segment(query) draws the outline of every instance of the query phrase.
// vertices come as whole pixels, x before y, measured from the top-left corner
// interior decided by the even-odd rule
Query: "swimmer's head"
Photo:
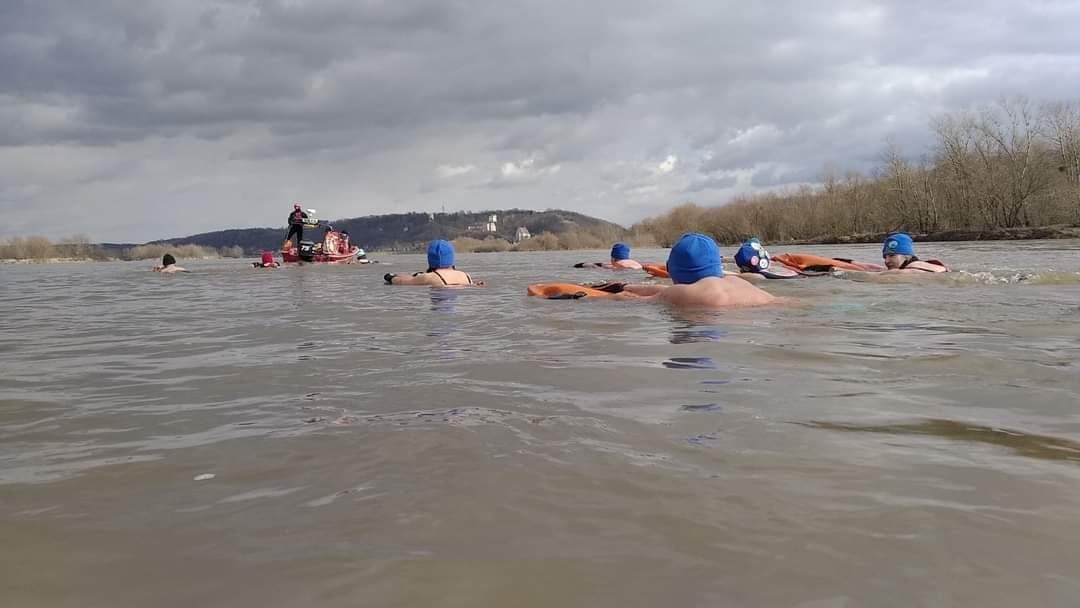
[[[630,255],[631,251],[629,246],[624,243],[615,243],[611,250],[611,259],[617,261],[630,259]]]
[[[261,261],[264,265],[271,264],[275,261],[274,260],[272,252],[264,251],[261,255]]]
[[[164,254],[162,260],[162,265],[167,266],[176,264],[175,258],[170,254]]]
[[[900,268],[905,261],[915,256],[913,241],[911,237],[907,233],[901,232],[896,232],[888,235],[883,244],[882,254],[887,268],[892,269]]]
[[[453,245],[448,241],[440,239],[430,242],[427,252],[428,267],[432,269],[449,268],[454,266],[455,262],[455,255]]]
[[[679,284],[690,284],[707,277],[723,277],[723,272],[719,248],[711,237],[698,233],[687,233],[681,237],[671,250],[667,263],[667,269],[674,283]]]
[[[739,269],[744,272],[759,273],[766,270],[770,267],[770,259],[768,253],[757,238],[752,238],[742,244],[734,257],[735,262]]]

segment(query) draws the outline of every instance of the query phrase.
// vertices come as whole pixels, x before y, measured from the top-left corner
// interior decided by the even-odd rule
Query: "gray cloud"
[[[9,0],[0,5],[0,209],[10,218],[0,236],[37,232],[57,236],[82,231],[107,240],[141,240],[238,225],[279,225],[293,198],[304,200],[328,218],[397,211],[499,207],[570,207],[627,224],[688,198],[716,205],[737,194],[815,180],[824,167],[871,168],[889,137],[917,157],[930,143],[930,116],[1022,92],[1035,99],[1071,99],[1080,70],[1080,48],[1069,26],[1080,21],[1080,2],[960,2],[837,0],[813,8],[793,0],[753,6],[737,2],[601,0],[583,5],[559,0],[540,5],[512,0],[325,0],[317,3],[276,0],[44,2]]]

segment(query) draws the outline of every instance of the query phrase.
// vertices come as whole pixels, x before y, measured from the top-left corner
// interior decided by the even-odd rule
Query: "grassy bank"
[[[69,237],[56,244],[42,236],[31,236],[27,237],[13,237],[0,242],[0,260],[22,262],[57,262],[131,260],[159,259],[168,252],[178,259],[201,259],[245,256],[242,248],[236,246],[217,248],[194,245],[175,245],[153,244],[140,245],[124,249],[117,255],[111,255],[100,245],[92,244],[87,237]]]

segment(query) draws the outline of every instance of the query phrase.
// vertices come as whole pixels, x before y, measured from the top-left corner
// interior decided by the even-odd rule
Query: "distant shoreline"
[[[986,231],[964,230],[939,231],[930,233],[911,233],[917,242],[999,241],[1004,240],[1043,240],[1080,239],[1080,225],[1055,225],[1051,226],[999,229]],[[872,244],[882,242],[888,233],[866,233],[850,235],[820,237],[811,239],[789,240],[774,240],[765,244],[769,246]],[[98,259],[67,257],[52,257],[41,259],[22,259],[0,258],[0,264],[49,264],[130,261],[119,258]],[[589,248],[575,249],[540,249],[531,251],[599,251],[603,249]],[[369,250],[369,254],[374,253],[389,255],[413,252]],[[208,257],[203,256],[196,258],[183,259],[230,259],[226,257]],[[725,245],[736,245],[739,243],[729,243]]]
[[[917,242],[995,241],[1004,240],[1037,240],[1080,239],[1080,225],[1053,225],[1049,226],[1014,228],[1004,228],[984,231],[972,230],[953,230],[924,233],[909,232]],[[830,236],[807,239],[779,241],[772,240],[766,245],[816,245],[881,243],[889,233],[868,233],[838,236]]]

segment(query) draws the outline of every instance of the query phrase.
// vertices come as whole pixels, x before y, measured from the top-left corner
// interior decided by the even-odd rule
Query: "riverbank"
[[[0,258],[0,264],[76,264],[106,262],[132,262],[154,260],[160,261],[160,258],[153,257],[143,258],[132,258],[110,257],[106,258],[94,257],[77,258],[75,257],[51,257],[49,258]],[[177,256],[180,261],[193,260],[240,259],[230,256],[216,256],[182,257]],[[245,256],[248,257],[258,257],[256,256]]]
[[[78,263],[83,263],[107,261],[116,261],[111,259],[72,258],[47,258],[43,259],[0,259],[0,264],[55,264]]]
[[[995,240],[1080,239],[1080,225],[1054,225],[1049,226],[1014,228],[1005,228],[985,231],[965,230],[953,230],[924,233],[909,232],[916,241],[931,242],[980,241]],[[880,232],[838,236],[827,236],[810,239],[771,241],[769,245],[802,245],[837,244],[880,243],[887,236],[887,232]]]
[[[916,241],[925,242],[987,241],[994,240],[1080,239],[1080,225],[1054,225],[1048,226],[1002,229],[983,231],[962,230],[940,231],[929,233],[911,233]],[[769,246],[792,245],[814,245],[880,243],[888,233],[883,232],[836,236],[827,236],[810,239],[774,240],[767,242]],[[94,258],[53,257],[41,259],[0,259],[0,264],[47,264],[128,261],[133,260],[121,258]],[[530,250],[571,251],[584,251],[603,250],[603,247],[587,247],[563,248],[556,245],[549,249],[534,248]],[[504,249],[458,248],[461,253],[472,252],[481,253],[522,250],[511,247]],[[371,254],[417,253],[422,250],[397,251],[391,250],[367,251]],[[196,256],[181,259],[219,259],[232,256]],[[156,259],[156,256],[139,258],[141,260]],[[739,245],[737,243],[724,243],[725,246]]]

